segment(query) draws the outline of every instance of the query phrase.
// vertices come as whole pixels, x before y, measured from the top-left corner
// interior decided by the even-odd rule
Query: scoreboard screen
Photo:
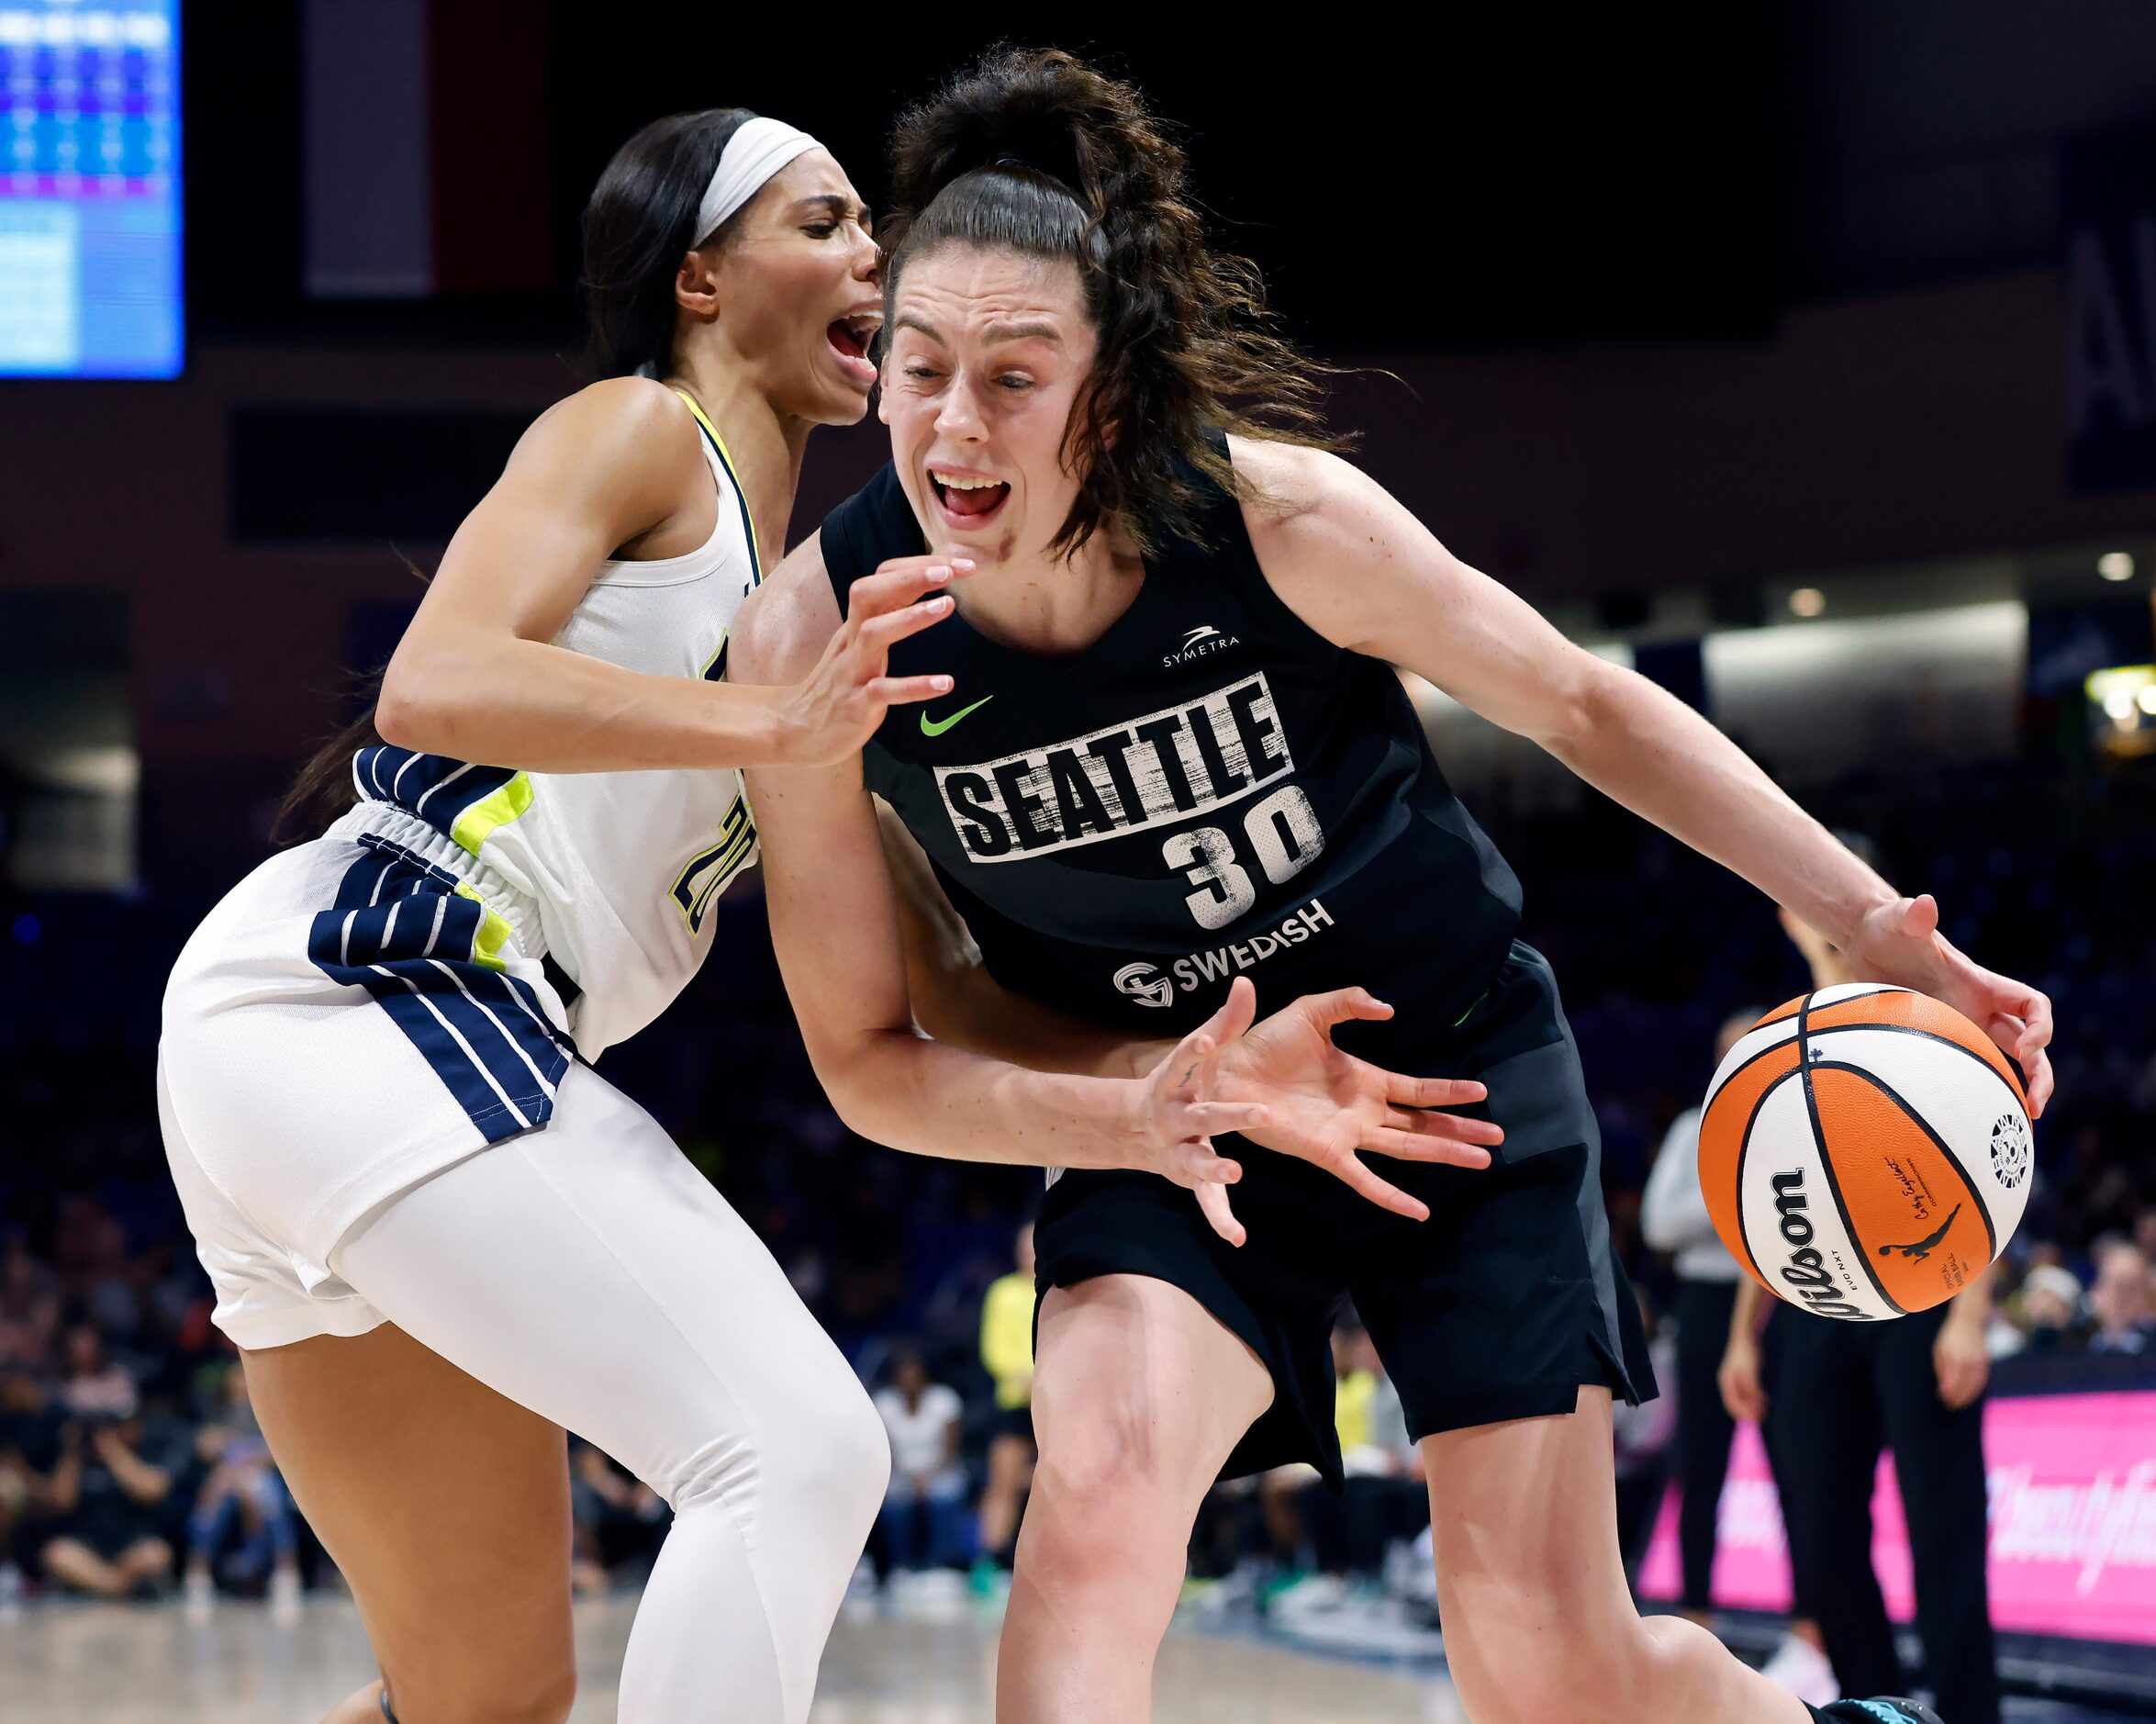
[[[179,375],[184,360],[179,84],[179,0],[0,0],[0,375],[166,378]]]

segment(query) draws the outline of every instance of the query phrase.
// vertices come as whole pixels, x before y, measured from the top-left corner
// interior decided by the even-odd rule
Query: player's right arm
[[[1249,1024],[1254,991],[1240,983],[1218,1015],[1180,1042],[1148,1077],[1118,1079],[1034,1071],[922,1037],[914,1025],[893,890],[857,752],[835,765],[752,769],[747,783],[761,840],[772,935],[799,1026],[819,1078],[837,1112],[859,1134],[899,1149],[955,1159],[1049,1166],[1146,1169],[1200,1191],[1216,1227],[1239,1243],[1240,1232],[1216,1199],[1241,1170],[1212,1152],[1209,1134],[1262,1124],[1263,1107],[1213,1101],[1219,1046]],[[734,640],[735,674],[749,681],[777,685],[803,675],[843,633],[817,541],[812,539],[743,608]],[[905,608],[929,558],[889,562],[852,588],[849,618],[877,618]],[[883,655],[869,639],[854,647],[861,675],[881,674]]]
[[[695,543],[709,533],[718,500],[689,409],[673,391],[645,378],[618,378],[593,385],[551,408],[523,434],[499,479],[459,528],[385,675],[374,720],[386,743],[465,761],[548,772],[694,768],[840,758],[858,747],[891,702],[928,699],[938,691],[932,677],[850,679],[842,637],[786,686],[760,688],[639,673],[551,644],[588,588],[597,566],[626,544],[671,534]],[[885,642],[930,625],[940,611],[882,619]]]

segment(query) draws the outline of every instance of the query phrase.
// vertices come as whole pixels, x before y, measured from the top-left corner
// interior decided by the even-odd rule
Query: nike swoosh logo
[[[920,728],[923,735],[932,738],[940,736],[993,698],[992,694],[964,708],[944,720],[934,722],[924,710],[920,716]]]

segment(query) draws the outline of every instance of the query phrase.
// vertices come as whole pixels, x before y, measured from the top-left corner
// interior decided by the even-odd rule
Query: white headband
[[[774,174],[807,151],[821,147],[814,138],[773,118],[757,117],[742,123],[730,137],[699,204],[692,245],[701,245],[724,222],[742,208]]]

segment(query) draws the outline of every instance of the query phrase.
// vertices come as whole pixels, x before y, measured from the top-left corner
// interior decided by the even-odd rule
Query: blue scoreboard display
[[[102,377],[173,377],[184,360],[178,32],[179,0],[0,0],[0,77],[6,118],[0,121],[0,375]]]

